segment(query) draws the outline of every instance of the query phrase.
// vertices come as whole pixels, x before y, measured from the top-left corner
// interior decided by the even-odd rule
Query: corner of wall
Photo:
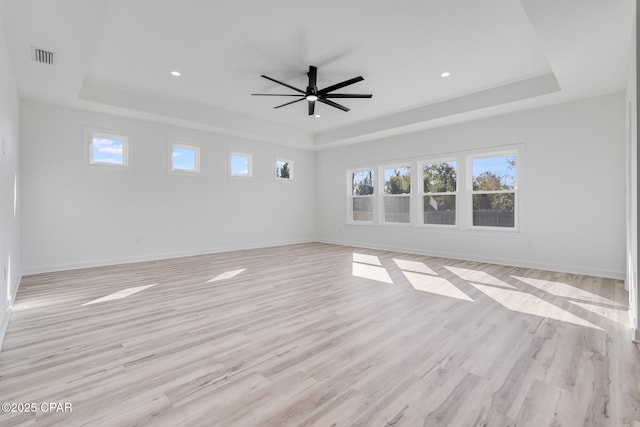
[[[640,46],[638,42],[637,25],[637,16],[638,12],[636,8],[629,53],[628,79],[625,96],[627,142],[626,147],[626,167],[627,193],[626,198],[627,208],[627,227],[626,269],[625,286],[629,293],[629,320],[634,341],[640,341],[640,332],[638,328],[638,313],[640,309],[638,282],[639,237],[640,233],[637,220],[640,209],[640,202],[638,198],[640,186],[640,177],[638,173],[638,165],[640,161],[640,153],[638,149],[638,138],[637,127],[639,119],[639,114],[637,106],[638,91],[640,87],[638,83],[639,77],[637,71],[638,50]]]
[[[21,180],[19,173],[19,144],[18,140],[19,98],[15,79],[1,21],[0,22],[0,138],[2,142],[2,150],[0,154],[0,212],[0,269],[2,273],[0,283],[0,348],[10,320],[11,306],[17,292],[21,277],[21,265],[20,203],[19,188]]]
[[[16,285],[12,288],[12,292],[9,303],[5,309],[4,313],[0,314],[0,351],[2,351],[2,347],[11,316],[13,304],[15,302],[17,293],[22,280],[22,276],[21,275],[16,278]]]
[[[3,341],[4,341],[4,337],[8,328],[9,321],[11,312],[11,308],[7,307],[4,313],[3,312],[1,316],[0,329],[0,350],[1,352]]]

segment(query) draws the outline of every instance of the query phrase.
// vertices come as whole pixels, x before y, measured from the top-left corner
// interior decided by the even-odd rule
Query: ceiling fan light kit
[[[333,93],[331,92],[364,80],[362,76],[355,77],[351,79],[332,85],[322,89],[318,89],[317,84],[317,67],[311,65],[307,74],[309,80],[306,90],[300,89],[272,78],[265,75],[260,76],[264,78],[280,85],[284,86],[297,92],[296,94],[250,94],[254,96],[290,96],[297,97],[298,99],[276,106],[276,109],[302,101],[308,100],[308,116],[315,116],[315,103],[319,102],[341,110],[346,112],[350,109],[329,99],[332,98],[372,98],[372,94],[355,94]]]

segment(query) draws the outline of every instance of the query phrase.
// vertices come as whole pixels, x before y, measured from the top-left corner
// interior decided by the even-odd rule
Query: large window
[[[356,222],[371,222],[374,218],[374,202],[375,198],[374,175],[374,170],[351,171],[351,216],[350,220]]]
[[[411,166],[401,166],[399,167],[384,167],[382,175],[384,180],[383,192],[384,210],[384,223],[410,223],[411,189]]]
[[[93,165],[127,166],[127,161],[128,137],[104,133],[91,132],[89,144],[89,163]]]
[[[347,222],[371,225],[408,225],[445,233],[469,230],[478,230],[497,232],[522,232],[521,211],[524,199],[523,186],[524,145],[519,144],[490,149],[434,154],[427,157],[399,160],[393,163],[378,163],[348,171],[347,194]]]
[[[516,158],[515,153],[508,153],[499,155],[483,157],[471,157],[472,226],[477,227],[492,227],[515,228],[515,214],[517,185],[516,184]]]
[[[426,162],[422,164],[423,178],[423,207],[422,216],[423,224],[440,225],[456,225],[456,204],[457,178],[456,161],[441,161],[439,162]]]

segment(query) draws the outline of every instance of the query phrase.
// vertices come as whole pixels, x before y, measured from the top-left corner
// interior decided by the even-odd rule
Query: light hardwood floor
[[[37,403],[37,413],[0,413],[0,426],[19,425],[311,426],[620,426],[640,424],[640,354],[627,329],[627,295],[620,281],[431,257],[314,243],[28,276],[23,279],[0,356],[0,402]],[[40,403],[72,403],[72,413],[43,412]]]

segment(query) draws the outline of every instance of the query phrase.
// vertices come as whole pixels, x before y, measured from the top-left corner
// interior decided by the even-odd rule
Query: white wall
[[[315,153],[298,149],[165,125],[23,100],[20,105],[21,169],[23,176],[23,272],[30,273],[116,263],[315,240]],[[126,170],[88,165],[83,155],[83,126],[112,130],[130,136],[131,166]],[[201,172],[199,176],[177,176],[168,172],[168,142],[170,138],[201,146]],[[245,180],[228,177],[228,159],[230,150],[253,154],[255,177]],[[275,157],[294,161],[294,182],[275,182]]]
[[[462,124],[371,142],[318,152],[317,174],[318,237],[324,241],[422,253],[618,278],[623,278],[625,273],[625,121],[624,93],[620,93]],[[523,184],[521,188],[521,232],[514,233],[432,229],[413,227],[347,225],[346,169],[395,159],[428,156],[511,144],[524,144]]]
[[[629,292],[629,316],[633,339],[640,342],[640,329],[638,323],[638,315],[640,308],[638,297],[638,213],[638,140],[637,128],[638,120],[637,97],[638,86],[637,81],[637,51],[638,45],[637,40],[636,21],[633,28],[629,61],[628,77],[625,98],[626,144],[626,167],[627,191],[626,195],[627,217],[627,242],[626,253],[627,265],[625,279],[625,285]],[[637,17],[637,9],[635,12]]]
[[[0,347],[9,321],[9,308],[15,296],[21,275],[20,260],[20,210],[18,204],[19,198],[20,177],[18,171],[18,99],[16,85],[11,68],[2,28],[0,23],[0,144],[4,144],[4,149],[0,148]]]
[[[621,93],[565,104],[314,153],[291,148],[23,100],[20,113],[23,232],[23,271],[28,273],[313,240],[393,249],[620,278],[625,276],[625,95]],[[512,144],[525,144],[523,201],[521,233],[507,233],[399,227],[367,227],[346,225],[345,169],[395,159],[432,155]],[[126,133],[131,137],[133,160],[129,171],[87,166],[82,156],[82,126],[91,126]],[[197,177],[174,176],[167,172],[167,140],[171,137],[202,145],[202,174]],[[256,178],[246,181],[227,177],[229,150],[249,152],[254,156]],[[295,182],[276,183],[272,173],[276,156],[295,160]]]

